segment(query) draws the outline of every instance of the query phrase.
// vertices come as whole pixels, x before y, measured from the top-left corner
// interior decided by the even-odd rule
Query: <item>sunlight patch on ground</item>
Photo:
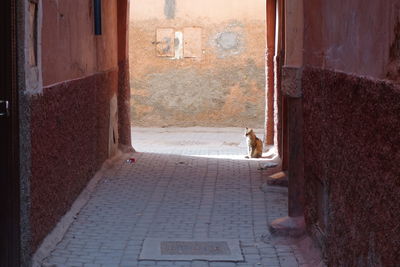
[[[179,128],[175,127],[167,128],[146,128],[132,127],[132,135],[133,145],[137,152],[177,155],[216,159],[227,159],[245,161],[255,161],[262,163],[276,162],[280,160],[276,158],[276,152],[273,146],[268,146],[262,158],[254,159],[246,159],[247,151],[247,145],[242,128],[220,128],[198,127]],[[256,129],[255,132],[260,139],[263,139],[263,129]]]
[[[267,157],[261,158],[253,158],[251,159],[245,158],[245,154],[236,155],[228,154],[221,154],[209,155],[211,154],[205,155],[193,154],[189,154],[189,156],[196,157],[208,158],[219,159],[223,159],[242,160],[248,160],[264,162],[267,161],[271,161],[271,158],[265,158]]]

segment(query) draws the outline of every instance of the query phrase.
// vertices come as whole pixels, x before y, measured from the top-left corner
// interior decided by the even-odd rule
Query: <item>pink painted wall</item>
[[[94,36],[93,9],[93,0],[73,0],[63,1],[43,0],[42,51],[43,77],[44,86],[63,81],[80,78],[91,75],[95,73],[117,68],[118,47],[117,32],[117,1],[111,0],[102,1],[102,26],[103,34],[100,36]]]
[[[380,1],[348,0],[309,0],[304,1],[305,23],[305,41],[304,46],[305,50],[304,54],[305,64],[351,73],[379,78],[386,78],[391,60],[390,57],[390,48],[395,39],[395,26],[399,19],[400,9],[400,0],[394,0]]]

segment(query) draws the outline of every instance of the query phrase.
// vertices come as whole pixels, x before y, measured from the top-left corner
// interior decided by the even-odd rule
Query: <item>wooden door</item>
[[[15,27],[15,0],[2,0],[0,3],[0,34],[1,38],[0,47],[0,267],[20,266],[19,257],[20,236],[19,231],[19,178],[18,171],[19,167],[18,158],[19,154],[18,141],[18,108],[17,97],[16,74],[16,45],[15,38],[16,34]]]

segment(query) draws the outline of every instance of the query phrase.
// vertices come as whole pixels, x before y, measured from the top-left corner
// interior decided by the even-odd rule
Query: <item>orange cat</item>
[[[245,157],[248,158],[261,158],[262,156],[263,149],[263,145],[262,141],[258,138],[256,136],[253,130],[253,129],[246,128],[245,132],[245,136],[247,140],[248,150],[248,156]]]

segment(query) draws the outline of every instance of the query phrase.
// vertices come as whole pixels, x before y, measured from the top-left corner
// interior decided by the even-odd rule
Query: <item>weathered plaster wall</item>
[[[120,148],[124,147],[132,150],[131,137],[131,130],[130,107],[130,98],[129,73],[129,53],[128,48],[129,40],[128,35],[129,13],[129,7],[130,3],[129,0],[117,0],[118,34],[118,125],[119,123],[118,131]]]
[[[357,74],[379,78],[386,78],[391,68],[390,63],[396,59],[391,56],[391,48],[392,44],[399,41],[399,30],[396,34],[396,26],[400,19],[400,0],[388,0],[383,3],[379,1],[372,1],[367,3],[362,0],[339,0],[335,1],[325,0],[310,0],[304,1],[305,23],[305,38],[304,42],[305,50],[305,64]]]
[[[148,126],[214,126],[263,127],[265,102],[265,69],[264,65],[265,43],[265,1],[255,1],[222,0],[214,1],[189,1],[138,0],[132,1],[130,27],[130,62],[134,67],[131,71],[131,102],[132,120],[135,125]],[[182,31],[186,27],[202,27],[202,54],[200,58],[192,58],[174,59],[156,56],[155,40],[157,28],[172,28],[176,31]]]
[[[306,189],[306,219],[309,226],[318,225],[326,235],[326,250],[329,266],[396,266],[400,259],[400,233],[399,229],[400,213],[400,164],[400,117],[400,87],[388,82],[372,80],[337,72],[317,69],[305,69],[303,82],[305,132],[304,136]]]
[[[104,161],[115,153],[118,145],[118,130],[117,97],[119,86],[118,53],[117,1],[102,1],[102,18],[103,35],[95,36],[93,32],[93,0],[43,0],[43,24],[41,30],[41,41],[43,80],[43,90],[31,94],[27,102],[30,113],[30,154],[31,174],[29,182],[31,245],[31,252],[35,251],[45,237],[68,210],[75,199]],[[124,74],[127,66],[122,66]]]
[[[101,36],[94,35],[93,12],[93,1],[87,0],[71,0],[67,1],[45,0],[43,4],[42,50],[43,72],[43,81],[45,86],[59,82],[88,76],[99,72],[117,68],[118,52],[117,38],[118,34],[117,27],[117,2],[109,0],[102,1],[102,28],[103,32]]]
[[[323,246],[328,262],[328,266],[396,266],[400,259],[399,247],[400,233],[398,226],[400,218],[400,204],[398,200],[400,193],[400,164],[399,114],[400,88],[393,80],[399,80],[400,39],[399,8],[400,1],[368,2],[357,0],[347,1],[311,0],[304,2],[304,58],[305,68],[302,81],[304,117],[305,181],[305,214],[308,228]]]
[[[131,0],[131,9],[130,16],[136,20],[159,19],[163,19],[166,14],[166,10],[172,9],[175,5],[175,12],[168,11],[168,14],[173,13],[175,18],[182,18],[186,19],[199,18],[204,18],[213,21],[230,20],[233,18],[239,20],[251,18],[257,20],[265,20],[265,1],[253,0],[245,0],[247,1],[235,0],[228,1],[222,0],[203,0],[203,1],[187,0]]]

